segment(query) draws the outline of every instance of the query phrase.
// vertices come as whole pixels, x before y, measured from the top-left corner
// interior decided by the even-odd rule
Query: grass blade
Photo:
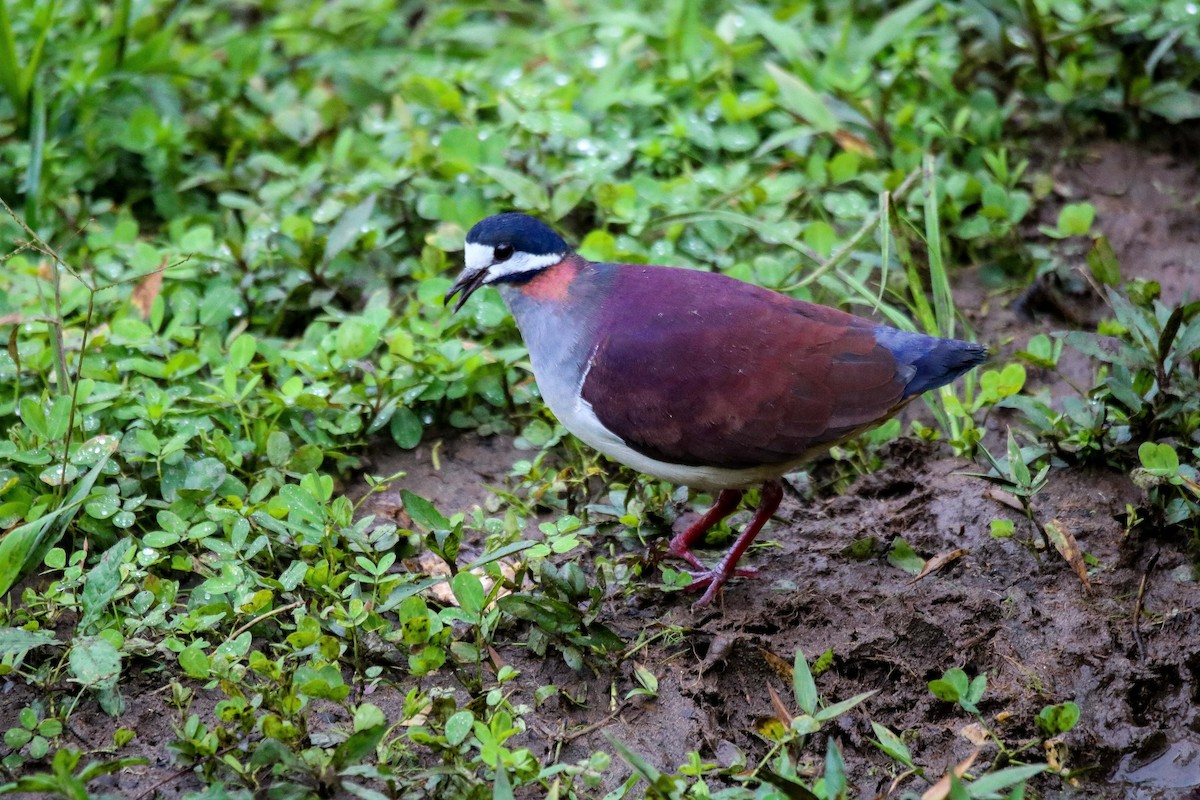
[[[30,109],[30,157],[24,181],[25,203],[25,224],[36,233],[40,222],[41,179],[46,133],[46,108],[44,91],[39,80],[32,86],[32,101]]]
[[[104,466],[115,451],[118,443],[117,437],[104,437],[112,441],[104,443],[106,451],[92,468],[74,487],[71,493],[57,509],[37,519],[13,529],[0,542],[0,596],[4,595],[42,556],[61,536],[89,495]]]
[[[27,98],[21,91],[21,73],[17,63],[15,41],[9,17],[7,0],[0,0],[0,83],[8,95],[16,113],[21,127],[26,123],[28,111]]]
[[[42,56],[49,33],[53,26],[54,18],[58,0],[52,0],[38,6],[34,26],[36,33],[36,39],[19,78],[20,93],[27,101],[37,79]]]
[[[818,696],[814,680],[802,650],[798,646],[795,656],[793,672],[793,689],[795,698],[801,710],[810,715],[816,714]]]
[[[939,204],[936,183],[936,164],[933,154],[926,154],[923,166],[925,186],[925,221],[931,291],[933,296],[934,321],[935,328],[927,329],[927,333],[953,338],[955,333],[955,318],[954,305],[948,277],[942,255],[942,240],[940,229]]]

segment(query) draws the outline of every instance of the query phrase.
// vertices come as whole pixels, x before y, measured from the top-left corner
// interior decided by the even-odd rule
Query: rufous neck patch
[[[520,286],[520,291],[532,298],[541,301],[565,301],[568,297],[570,285],[578,275],[580,271],[580,264],[569,255],[558,263],[546,268],[530,280]]]

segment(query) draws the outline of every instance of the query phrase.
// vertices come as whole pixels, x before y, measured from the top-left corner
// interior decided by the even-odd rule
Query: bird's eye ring
[[[498,245],[494,251],[494,261],[498,263],[506,261],[511,258],[514,252],[512,246],[508,245]]]

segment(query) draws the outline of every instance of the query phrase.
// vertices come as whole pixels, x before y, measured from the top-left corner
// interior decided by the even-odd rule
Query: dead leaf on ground
[[[966,725],[959,730],[959,734],[969,741],[977,747],[981,747],[989,741],[989,735],[986,729],[978,722],[973,722]]]
[[[963,548],[959,548],[954,550],[938,554],[928,559],[920,572],[909,581],[909,585],[916,583],[925,577],[958,559],[970,553],[968,549]]]
[[[950,773],[948,772],[935,784],[931,787],[921,796],[921,800],[944,800],[948,797],[950,789]],[[960,779],[970,768],[981,751],[977,749],[966,758],[950,770]]]
[[[131,304],[138,310],[143,321],[148,320],[155,300],[161,292],[163,281],[163,271],[169,262],[164,258],[157,269],[142,278],[132,292],[130,300]]]
[[[1044,524],[1044,530],[1055,547],[1073,569],[1083,584],[1086,590],[1090,592],[1091,584],[1086,565],[1081,551],[1074,537],[1061,521],[1054,519]]]
[[[1043,743],[1047,758],[1047,762],[1051,772],[1060,773],[1066,770],[1069,752],[1064,742],[1061,737],[1056,737],[1045,740]]]
[[[790,683],[793,679],[793,665],[774,653],[764,648],[760,647],[759,649],[766,663],[771,670],[781,678]]]
[[[420,572],[433,577],[450,577],[449,568],[445,561],[429,550],[422,552],[417,561]],[[434,585],[427,590],[428,595],[444,606],[459,606],[459,602],[453,593],[448,581]],[[471,571],[479,577],[486,595],[490,593],[494,582],[482,567]],[[498,562],[503,577],[509,581],[515,580],[515,567],[505,559]],[[512,592],[502,588],[497,594],[496,599]]]
[[[498,671],[506,665],[504,658],[501,655],[493,646],[489,645],[488,648],[489,655],[496,670]]]
[[[792,720],[792,715],[772,685],[768,683],[767,686],[776,718],[786,727],[790,725]]]
[[[1010,493],[997,489],[993,488],[985,491],[984,496],[1015,510],[1024,512],[1024,508],[1016,496]]]

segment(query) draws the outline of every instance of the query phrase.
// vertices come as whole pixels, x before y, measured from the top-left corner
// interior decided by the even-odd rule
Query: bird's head
[[[456,294],[461,294],[454,310],[459,310],[469,297],[481,286],[504,282],[521,283],[529,280],[548,268],[562,261],[570,251],[565,241],[546,224],[525,214],[510,212],[487,217],[472,227],[465,238],[465,267],[445,297],[447,305]]]

